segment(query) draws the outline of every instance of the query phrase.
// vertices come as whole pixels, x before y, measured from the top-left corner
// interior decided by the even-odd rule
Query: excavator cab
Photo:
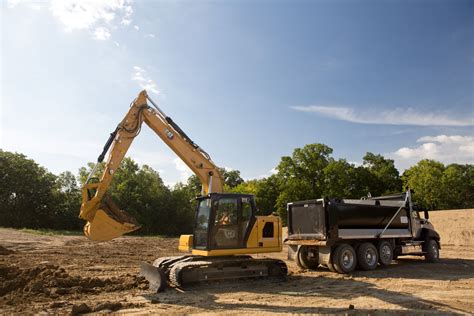
[[[256,206],[252,195],[240,194],[232,194],[212,193],[205,197],[199,197],[196,213],[193,244],[193,249],[200,250],[231,249],[245,248],[246,246],[250,231],[255,221]]]
[[[179,251],[190,252],[194,255],[205,256],[224,256],[238,254],[273,252],[281,251],[281,221],[279,217],[274,215],[264,216],[256,216],[257,210],[254,196],[249,194],[221,193],[213,193],[196,198],[198,202],[196,208],[194,229],[192,235],[181,235],[179,242]]]

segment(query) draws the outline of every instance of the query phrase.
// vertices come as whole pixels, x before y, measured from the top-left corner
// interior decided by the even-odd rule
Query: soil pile
[[[2,246],[0,246],[0,255],[8,255],[13,253],[15,252]]]
[[[464,210],[434,211],[430,211],[430,220],[434,225],[441,237],[441,241],[443,245],[464,246],[474,246],[474,209],[466,209]]]
[[[96,293],[120,291],[136,288],[145,289],[147,285],[143,278],[128,274],[117,277],[108,278],[88,277],[72,276],[66,272],[66,270],[57,265],[49,264],[41,264],[35,267],[23,268],[16,266],[10,266],[1,264],[0,267],[0,296],[10,296],[12,299],[17,300],[24,296],[39,295],[54,298],[67,294],[90,293]]]

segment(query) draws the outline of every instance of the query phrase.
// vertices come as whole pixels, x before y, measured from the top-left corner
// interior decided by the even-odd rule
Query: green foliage
[[[414,190],[414,199],[423,206],[430,209],[472,208],[474,205],[474,165],[468,165],[451,164],[445,167],[442,163],[432,160],[422,160],[416,165],[405,171],[402,177],[404,186]]]
[[[344,159],[337,160],[331,159],[328,164],[323,170],[324,184],[322,196],[331,197],[351,197],[353,194],[354,184],[354,174],[355,176],[354,166],[350,164]]]
[[[370,181],[368,182],[370,193],[374,196],[379,196],[389,194],[396,192],[400,192],[402,189],[402,182],[398,170],[395,168],[394,161],[390,159],[386,159],[380,155],[376,155],[372,153],[368,152],[363,158],[363,165],[370,173]]]
[[[441,204],[441,208],[470,208],[474,207],[474,165],[469,165],[449,164],[444,171],[441,181],[443,189],[443,200]]]
[[[135,234],[143,234],[178,235],[182,233],[191,233],[193,226],[195,203],[191,200],[201,192],[201,186],[199,180],[195,175],[189,178],[187,185],[179,184],[172,189],[165,186],[158,172],[146,165],[140,166],[130,158],[126,157],[116,171],[108,192],[119,207],[137,219],[142,226]],[[94,163],[88,163],[87,167],[80,168],[79,173],[80,180],[83,184],[94,167]],[[99,178],[104,169],[105,164],[100,164],[93,176]]]
[[[275,207],[276,203],[279,193],[279,183],[277,177],[273,175],[267,178],[251,180],[243,182],[235,187],[229,190],[229,192],[240,193],[253,194],[255,197],[257,208],[257,215],[269,215],[275,212]]]
[[[286,223],[286,206],[288,202],[325,197],[359,198],[370,193],[374,196],[399,192],[405,187],[414,190],[414,200],[426,208],[469,208],[474,206],[474,165],[451,164],[447,166],[432,160],[423,160],[409,169],[400,177],[393,160],[368,152],[363,158],[363,164],[357,167],[343,159],[333,159],[331,147],[321,144],[309,144],[301,148],[296,148],[290,156],[282,157],[276,169],[277,173],[266,178],[244,181],[237,170],[221,170],[225,183],[225,192],[246,193],[255,195],[259,215],[267,215],[276,211]],[[90,163],[79,169],[78,177],[68,171],[55,176],[24,155],[0,150],[0,226],[34,229],[48,233],[49,229],[58,230],[79,231],[85,223],[78,218],[81,201],[81,188],[95,164]],[[158,172],[146,165],[140,166],[129,158],[125,158],[115,174],[108,192],[121,208],[137,218],[142,227],[136,234],[173,235],[192,232],[196,205],[195,197],[201,194],[201,184],[197,176],[193,175],[184,184],[180,183],[171,188],[165,186]],[[93,177],[100,178],[105,166],[103,162],[97,166]]]
[[[323,192],[324,180],[324,169],[329,163],[329,158],[333,151],[332,148],[322,144],[309,144],[301,148],[295,148],[291,157],[286,156],[281,158],[279,165],[277,167],[278,175],[282,181],[303,182],[308,186],[309,191],[299,193],[303,196],[311,195],[312,196],[321,196]]]
[[[418,164],[406,170],[402,177],[405,188],[409,188],[413,190],[413,196],[414,200],[424,207],[430,209],[435,209],[441,205],[443,193],[442,180],[442,176],[444,172],[444,166],[442,163],[432,160],[425,159],[418,162]]]
[[[21,154],[8,152],[0,150],[0,225],[10,227],[23,227],[36,228],[51,227],[56,209],[54,192],[56,188],[56,177],[45,169],[37,164],[32,160]]]
[[[225,191],[229,191],[231,190],[240,184],[244,182],[240,175],[240,171],[236,170],[227,170],[223,168],[219,168],[219,170],[224,179],[224,181]]]
[[[78,217],[78,210],[81,204],[81,193],[77,183],[76,178],[69,170],[59,175],[56,180],[56,190],[54,192],[56,199],[56,211],[53,222],[58,223],[55,228],[59,229],[78,230],[83,226],[81,221]]]
[[[190,192],[191,196],[194,197],[201,195],[202,186],[200,181],[198,177],[195,175],[191,175],[188,179],[186,185],[185,185]]]

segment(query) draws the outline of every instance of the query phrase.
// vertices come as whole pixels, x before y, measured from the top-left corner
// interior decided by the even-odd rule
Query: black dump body
[[[395,214],[398,213],[389,225],[390,229],[400,229],[409,230],[408,204],[402,195],[383,197],[357,200],[345,199],[322,199],[293,202],[288,204],[288,239],[334,240],[339,238],[339,234],[340,230],[383,230]]]

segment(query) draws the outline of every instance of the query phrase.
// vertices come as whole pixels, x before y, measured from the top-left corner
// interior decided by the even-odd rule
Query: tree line
[[[291,156],[282,156],[274,174],[265,178],[244,181],[238,170],[221,170],[225,183],[225,192],[250,193],[255,195],[259,214],[264,215],[278,213],[286,223],[286,202],[326,197],[360,198],[369,194],[376,196],[397,193],[409,188],[414,191],[414,200],[427,209],[474,208],[474,165],[445,164],[432,160],[422,160],[400,175],[392,160],[378,154],[368,153],[363,157],[363,163],[357,166],[345,160],[332,157],[333,149],[323,144],[309,144],[301,148],[295,148]],[[90,163],[80,168],[77,176],[68,170],[56,176],[23,154],[0,150],[0,226],[19,228],[42,228],[80,230],[84,223],[78,216],[81,203],[81,188],[95,164]],[[139,166],[132,158],[125,158],[115,174],[109,193],[119,206],[135,217],[142,226],[137,234],[157,234],[173,236],[191,232],[194,220],[195,197],[200,194],[201,186],[197,177],[193,175],[184,183],[179,183],[171,188],[165,185],[158,172],[146,165]],[[99,177],[105,166],[100,163],[94,176]]]

